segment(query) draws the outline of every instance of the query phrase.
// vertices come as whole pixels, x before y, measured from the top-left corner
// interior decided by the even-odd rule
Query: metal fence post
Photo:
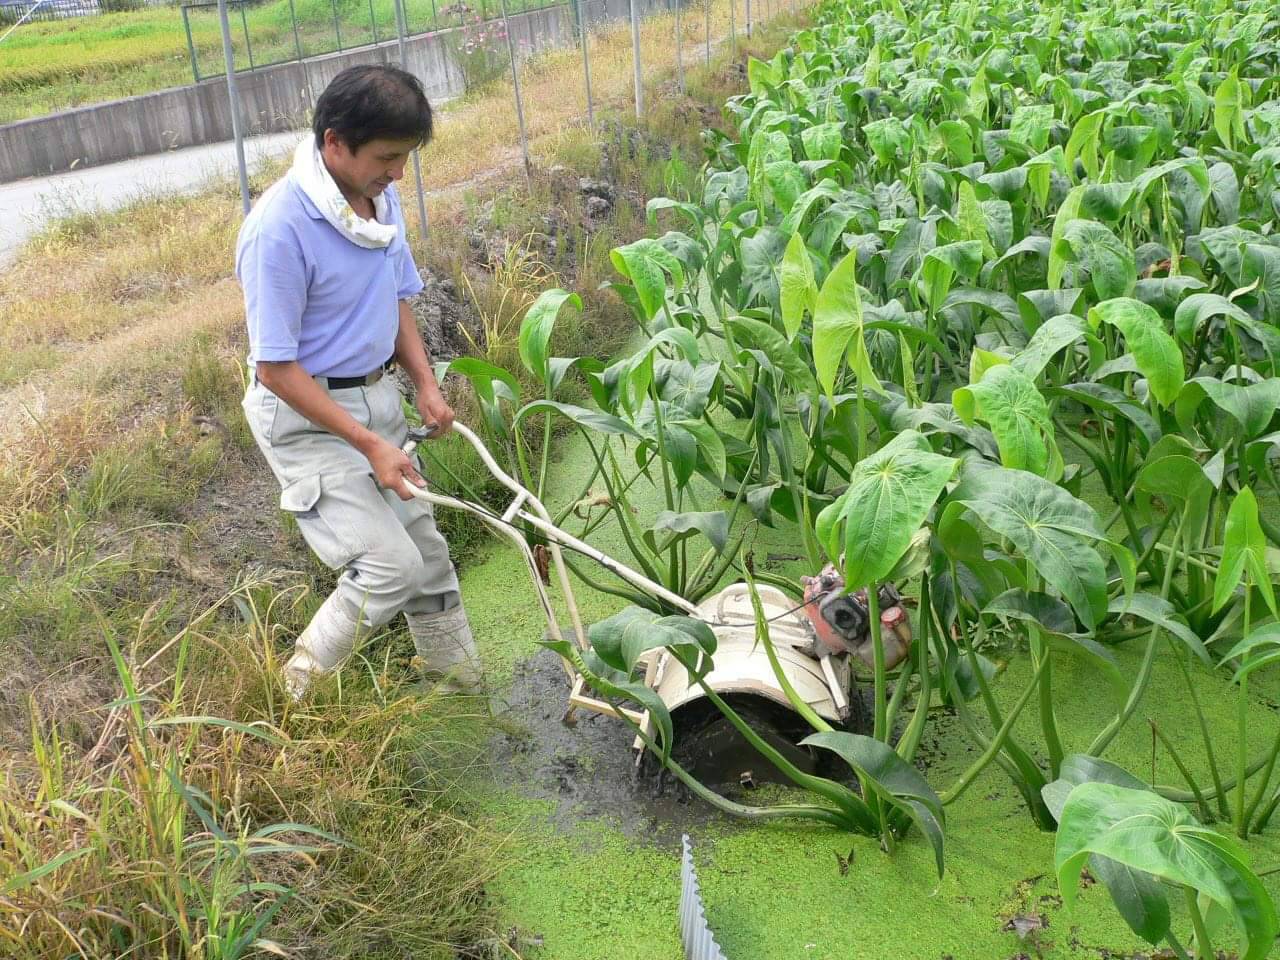
[[[752,34],[751,0],[746,0],[745,7],[746,21],[745,25],[746,35],[749,39]]]
[[[245,36],[247,53],[251,71],[256,69],[253,58],[251,43],[248,28],[244,2],[239,3],[241,15],[243,32]]]
[[[519,75],[506,0],[501,0],[501,9],[509,54],[511,67],[514,95],[523,161],[527,180],[531,178],[531,168]]]
[[[297,57],[300,62],[305,59],[300,39],[296,14],[295,0],[289,0],[289,4],[293,34],[295,41],[295,46]]]
[[[675,0],[675,22],[676,44],[676,60],[678,83],[678,88],[681,94],[685,93],[685,82],[682,59],[682,29],[681,8],[684,0]]]
[[[193,72],[194,82],[198,84],[201,79],[198,67],[198,62],[190,25],[188,8],[184,6],[182,9],[182,13],[187,44]]]
[[[234,59],[227,6],[227,0],[217,0],[226,73],[226,78],[237,164],[243,214],[248,215],[250,208],[249,189],[240,114],[240,105],[235,76]]]
[[[339,53],[344,49],[342,42],[338,11],[337,9],[336,0],[331,0],[331,7],[333,15],[333,20],[335,28],[335,35]]]
[[[371,30],[373,42],[375,45],[379,43],[376,21],[376,17],[373,4],[373,0],[369,0],[369,7]]]
[[[414,150],[412,156],[416,189],[420,231],[420,239],[425,242],[428,234],[428,223],[421,169],[420,148]],[[407,70],[407,50],[405,40],[407,29],[407,19],[402,0],[395,0],[394,6],[397,34],[397,44],[401,70]]]
[[[642,67],[640,39],[639,16],[637,6],[637,0],[629,0],[629,6],[633,55],[635,113],[638,120],[642,118],[643,109]]]
[[[737,50],[736,23],[736,4],[737,0],[729,0],[730,30],[732,51],[736,54]]]
[[[710,18],[711,0],[704,0],[705,51],[705,62],[709,65],[711,57],[711,23]]]
[[[586,100],[589,129],[594,130],[593,96],[592,95],[590,62],[588,44],[588,25],[584,8],[581,0],[574,0],[577,17],[579,22],[580,36],[583,60]]]

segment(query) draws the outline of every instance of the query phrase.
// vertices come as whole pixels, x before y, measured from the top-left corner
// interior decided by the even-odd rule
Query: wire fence
[[[106,13],[122,12],[156,6],[177,5],[176,0],[0,0],[0,24],[10,24],[20,22],[51,22],[77,17],[95,16]]]
[[[449,58],[462,74],[467,89],[503,78],[510,83],[520,149],[526,176],[531,170],[526,108],[541,108],[540,97],[527,104],[522,93],[521,75],[528,55],[555,45],[581,48],[583,69],[582,89],[562,91],[572,100],[584,95],[588,127],[595,128],[591,64],[598,38],[614,37],[606,61],[619,65],[616,28],[629,19],[630,47],[629,68],[633,68],[635,116],[643,118],[645,70],[673,68],[678,89],[684,90],[684,68],[697,60],[710,61],[713,42],[713,7],[715,11],[715,39],[736,46],[740,37],[750,37],[757,22],[808,5],[811,0],[754,0],[729,0],[578,0],[513,7],[520,0],[487,0],[488,6],[479,9],[460,2],[446,8],[418,0],[392,0],[389,40],[397,42],[400,66],[410,69],[409,40],[440,30],[461,27],[450,35]],[[183,9],[211,8],[220,19],[223,59],[236,143],[242,204],[247,214],[250,201],[239,120],[241,113],[237,78],[242,72],[267,66],[263,50],[280,49],[255,43],[249,4],[239,0],[200,1]],[[562,8],[572,31],[554,30],[540,37],[533,23],[520,24],[523,49],[519,50],[513,36],[512,14]],[[642,5],[648,17],[672,15],[674,23],[659,30],[672,32],[657,44],[657,63],[643,61]],[[418,153],[414,153],[414,188],[420,237],[428,235],[428,221]],[[313,56],[302,40],[302,25],[295,13],[285,25],[294,38],[292,53],[274,62],[288,62]],[[379,0],[355,0],[371,10],[362,40],[351,44],[381,43],[383,38],[377,13]],[[302,3],[328,3],[333,22],[331,35],[336,45],[343,22],[341,0],[289,0],[290,11]],[[415,34],[405,3],[417,3],[418,25],[431,25]],[[484,55],[484,75],[466,65],[466,57]],[[597,28],[612,23],[615,32],[593,39]],[[496,3],[495,16],[483,16]],[[650,32],[650,58],[656,52]]]
[[[269,4],[249,0],[228,0],[235,71],[247,71],[397,39],[395,0],[278,0]],[[461,0],[447,4],[442,0],[404,0],[404,34],[409,38],[452,28],[481,33],[480,25],[501,22],[500,0]],[[214,0],[182,4],[183,27],[195,82],[223,75],[225,71],[221,41],[218,34],[218,3]],[[510,15],[564,5],[566,0],[549,3],[544,0],[508,0]]]

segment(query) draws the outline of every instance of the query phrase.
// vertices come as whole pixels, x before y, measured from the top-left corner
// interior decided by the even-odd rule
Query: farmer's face
[[[353,151],[331,130],[326,130],[323,154],[326,165],[341,189],[349,196],[360,196],[371,200],[379,195],[393,182],[402,179],[408,158],[419,143],[415,140],[374,139]]]

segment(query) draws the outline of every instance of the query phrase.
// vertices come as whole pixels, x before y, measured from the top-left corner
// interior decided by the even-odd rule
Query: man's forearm
[[[399,304],[399,325],[395,345],[395,359],[414,383],[419,394],[439,394],[439,387],[433,372],[431,362],[412,311],[407,302],[402,300]]]
[[[339,405],[297,362],[258,362],[257,367],[257,378],[264,386],[298,413],[324,429],[345,440],[367,456],[378,439],[376,434],[358,422]]]

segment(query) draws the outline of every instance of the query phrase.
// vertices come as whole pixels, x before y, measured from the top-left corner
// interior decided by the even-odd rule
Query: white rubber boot
[[[422,662],[422,669],[427,676],[440,678],[441,689],[452,692],[481,692],[483,685],[482,665],[463,604],[459,603],[450,609],[435,613],[406,613],[405,615],[418,657]]]
[[[349,616],[335,595],[331,595],[318,610],[308,625],[295,641],[295,652],[283,668],[284,684],[291,697],[297,702],[305,695],[313,678],[333,672],[353,652],[362,633],[368,632],[367,628]]]

